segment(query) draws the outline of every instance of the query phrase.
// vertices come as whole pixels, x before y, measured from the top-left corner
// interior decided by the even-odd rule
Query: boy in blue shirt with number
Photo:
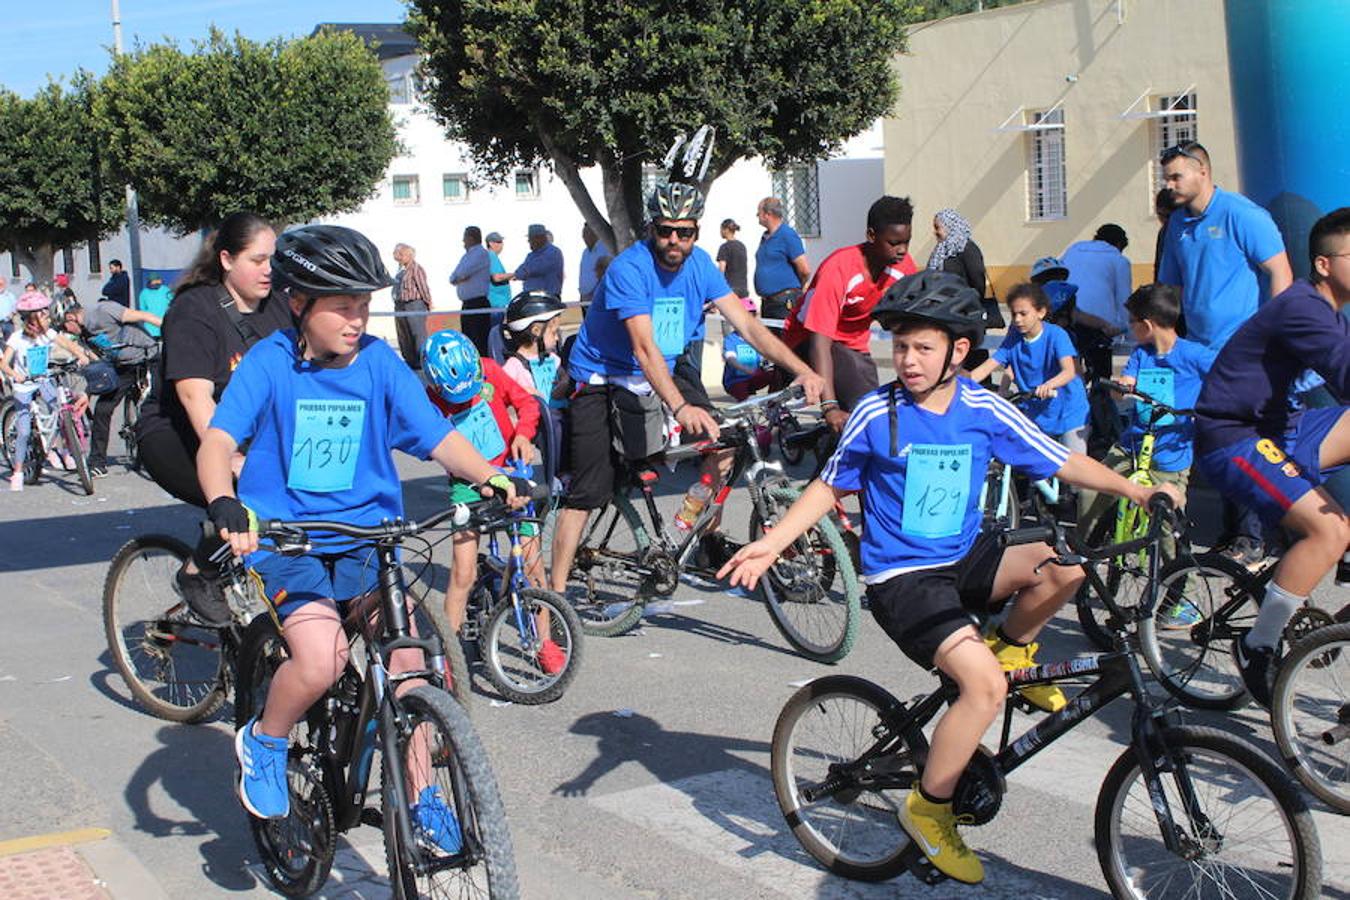
[[[979,493],[990,459],[996,457],[1038,478],[1051,477],[1145,503],[1154,490],[1135,485],[1096,462],[1049,439],[1012,405],[956,372],[984,333],[981,297],[960,278],[944,272],[926,271],[904,278],[889,289],[872,315],[893,334],[896,381],[867,395],[850,414],[836,451],[821,474],[767,535],[739,550],[718,575],[752,588],[779,554],[847,494],[860,491],[867,523],[862,544],[862,572],[874,618],[907,656],[926,668],[936,667],[956,682],[961,694],[937,723],[923,775],[900,812],[900,823],[938,869],[956,880],[977,884],[983,877],[982,865],[957,833],[951,801],[958,779],[1002,707],[1007,688],[1003,672],[1034,666],[1035,636],[1082,582],[1083,571],[1044,564],[1055,554],[1045,543],[1000,548],[996,535],[980,535]],[[972,614],[1011,594],[1018,594],[1003,625],[983,639]],[[1058,710],[1066,704],[1062,694],[1053,684],[1024,688],[1023,697],[1043,709]]]
[[[738,401],[744,401],[752,394],[769,385],[772,379],[770,371],[764,368],[763,361],[758,350],[741,336],[729,323],[724,323],[725,332],[722,345],[724,368],[722,383],[729,396]],[[740,299],[748,314],[754,315],[756,311],[754,302],[749,297]]]
[[[282,234],[270,266],[284,283],[298,325],[260,340],[243,358],[217,408],[197,455],[198,474],[213,525],[239,557],[259,550],[252,519],[337,519],[357,525],[373,525],[402,515],[402,495],[391,449],[438,461],[449,473],[490,485],[516,503],[510,481],[496,471],[428,400],[417,378],[383,341],[365,334],[371,294],[392,284],[375,246],[359,232],[336,226],[306,226]],[[265,819],[288,815],[287,756],[290,730],[341,674],[349,653],[339,609],[377,589],[377,570],[366,551],[333,542],[299,558],[265,553],[250,561],[264,581],[267,597],[286,598],[276,607],[290,655],[274,674],[262,714],[239,730],[235,744],[240,767],[239,797],[250,814]],[[459,827],[448,798],[426,780],[427,765],[413,765],[422,782],[411,785],[417,831],[449,854],[460,849]],[[393,653],[390,674],[421,667],[420,651],[404,649]],[[241,444],[250,447],[235,493],[231,456]]]

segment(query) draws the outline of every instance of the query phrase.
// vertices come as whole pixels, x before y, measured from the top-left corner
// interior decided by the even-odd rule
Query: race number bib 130
[[[366,403],[361,400],[297,400],[295,426],[287,484],[291,489],[325,493],[349,490],[353,486],[362,437]]]
[[[654,335],[659,349],[665,357],[678,356],[684,352],[686,344],[685,329],[685,301],[683,297],[659,297],[654,300],[653,317]]]
[[[488,402],[480,398],[468,409],[451,417],[454,425],[485,459],[491,461],[506,451],[506,443]]]
[[[949,537],[960,533],[970,501],[972,445],[915,444],[911,446],[908,456],[902,523],[902,531],[913,536],[931,538]]]
[[[1139,391],[1170,407],[1175,407],[1175,372],[1169,368],[1145,368],[1138,371],[1136,387]],[[1148,422],[1152,409],[1146,404],[1136,400],[1137,414],[1141,422]],[[1160,426],[1175,422],[1175,417],[1169,414],[1160,418],[1156,424]]]
[[[46,345],[29,347],[26,352],[26,364],[29,377],[46,376],[49,370],[50,347]]]

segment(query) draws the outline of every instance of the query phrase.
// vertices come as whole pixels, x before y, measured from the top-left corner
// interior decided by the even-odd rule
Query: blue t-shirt
[[[356,525],[372,525],[403,514],[402,489],[391,451],[397,449],[424,460],[454,427],[432,404],[418,378],[383,341],[368,335],[361,338],[359,353],[348,367],[330,370],[299,361],[294,330],[286,329],[264,338],[247,352],[234,373],[210,424],[228,433],[239,444],[251,441],[238,486],[238,498],[261,518],[296,519],[329,518]]]
[[[862,540],[863,581],[872,585],[906,572],[947,566],[965,557],[981,528],[980,492],[991,458],[997,458],[1037,479],[1049,477],[1063,466],[1070,452],[1040,431],[1010,403],[962,376],[956,380],[956,393],[945,413],[938,414],[919,407],[903,388],[896,388],[896,425],[898,456],[890,454],[889,384],[864,396],[848,418],[837,449],[822,472],[821,479],[838,490],[861,491],[866,526]]]
[[[1194,407],[1206,375],[1213,363],[1216,353],[1200,344],[1179,337],[1172,349],[1166,355],[1158,355],[1153,344],[1138,345],[1127,360],[1122,374],[1135,378],[1137,389],[1175,409],[1190,409]],[[1179,417],[1167,416],[1158,422],[1154,445],[1152,469],[1164,472],[1176,472],[1188,469],[1193,461],[1194,419],[1190,416]],[[1137,402],[1119,444],[1130,453],[1137,453],[1152,408]]]
[[[638,315],[651,315],[654,336],[669,369],[703,327],[703,303],[729,295],[730,288],[708,253],[696,246],[677,272],[660,267],[647,240],[630,246],[612,261],[597,288],[569,358],[569,373],[578,384],[592,383],[592,376],[640,377],[641,373],[624,321]]]
[[[1188,338],[1218,351],[1245,320],[1255,313],[1263,298],[1260,263],[1285,251],[1282,237],[1269,213],[1246,197],[1216,188],[1210,203],[1202,215],[1192,217],[1184,206],[1170,216],[1165,230],[1163,258],[1158,274],[1158,282],[1182,286],[1183,306]]]
[[[804,245],[798,233],[788,223],[783,223],[771,234],[766,233],[762,238],[755,255],[754,287],[757,294],[763,298],[788,289],[801,288],[801,280],[791,262],[805,253]]]
[[[490,306],[495,309],[503,309],[508,306],[512,295],[510,283],[494,284],[490,283],[487,295]],[[489,274],[503,274],[507,271],[496,252],[488,250],[489,262]]]
[[[564,258],[561,250],[553,244],[546,245],[529,253],[515,273],[522,279],[522,290],[527,291],[542,291],[561,296],[564,273]]]
[[[1011,367],[1017,385],[1021,391],[1032,391],[1062,371],[1060,361],[1064,356],[1077,358],[1077,352],[1068,333],[1057,325],[1044,322],[1041,335],[1030,341],[1017,329],[1010,329],[1001,345],[992,355],[999,364]],[[1047,434],[1058,436],[1084,425],[1088,414],[1086,391],[1081,378],[1075,376],[1069,383],[1059,388],[1055,397],[1044,399],[1028,399],[1022,406],[1028,416]]]
[[[742,365],[756,371],[761,365],[761,358],[757,350],[736,332],[730,332],[724,336],[722,348],[724,363],[724,372],[722,382],[725,387],[749,380],[752,376],[741,371],[725,361],[727,357],[732,357]]]

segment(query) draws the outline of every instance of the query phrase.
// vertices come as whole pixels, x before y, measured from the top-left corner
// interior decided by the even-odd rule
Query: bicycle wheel
[[[45,454],[36,419],[31,424],[29,444],[26,454],[23,469],[25,485],[35,485],[40,479],[45,462]],[[16,455],[18,410],[12,400],[6,402],[0,425],[3,430],[3,441],[5,449],[6,462],[11,469]],[[40,401],[34,400],[34,404]]]
[[[554,592],[535,588],[519,590],[521,623],[517,621],[516,606],[509,598],[499,604],[489,613],[480,636],[480,653],[489,680],[505,699],[525,705],[536,705],[554,701],[564,693],[575,676],[581,659],[582,627],[577,614],[565,600]],[[552,639],[566,656],[566,663],[560,671],[551,675],[543,671],[537,655],[543,639]],[[539,635],[536,616],[545,611],[550,619],[548,635]]]
[[[1271,717],[1275,739],[1289,768],[1309,791],[1342,814],[1350,814],[1350,624],[1339,624],[1320,629],[1296,644],[1281,664],[1274,688]]]
[[[816,679],[792,694],[776,721],[771,746],[771,773],[777,802],[796,839],[815,860],[835,874],[857,880],[884,881],[906,870],[904,854],[911,841],[896,819],[908,792],[870,788],[853,776],[842,774],[840,767],[853,762],[878,741],[878,730],[887,728],[880,712],[900,706],[899,701],[879,686],[858,677],[837,675]],[[917,781],[928,748],[921,732],[906,735],[903,754],[887,761],[886,772],[901,780]],[[808,800],[807,793],[821,788],[829,780],[839,785],[826,796]]]
[[[1165,847],[1154,805],[1133,747],[1116,760],[1104,780],[1096,808],[1094,831],[1099,861],[1114,898],[1216,897],[1309,900],[1319,896],[1322,866],[1320,845],[1310,813],[1292,780],[1253,746],[1215,729],[1179,726],[1163,732],[1161,768],[1158,778],[1182,846],[1176,852]]]
[[[14,445],[16,438],[16,426],[15,417],[17,413],[13,399],[6,399],[0,402],[0,450],[3,454],[3,461],[6,468],[12,470],[14,458]]]
[[[566,600],[576,610],[584,634],[606,637],[624,634],[639,625],[645,607],[647,590],[637,568],[651,542],[637,512],[626,498],[616,495],[610,504],[589,514],[567,583]],[[546,525],[546,559],[551,557],[551,543],[559,511],[555,509],[549,513]]]
[[[86,495],[92,495],[95,489],[93,479],[89,469],[87,460],[72,413],[69,409],[63,409],[60,414],[60,425],[62,437],[67,451],[74,460],[77,474],[82,487]]]
[[[425,685],[411,689],[398,698],[398,754],[383,754],[382,808],[386,854],[395,898],[470,896],[515,898],[520,895],[513,849],[499,790],[488,757],[467,716],[447,694]],[[409,798],[393,796],[388,767],[396,762],[403,767],[403,782],[414,798],[424,787],[437,786],[458,822],[464,843],[460,852],[450,855],[424,840],[418,846],[429,864],[427,874],[416,874],[412,849],[404,845],[395,826],[394,803],[409,803]]]
[[[294,897],[309,896],[322,886],[330,873],[336,848],[337,828],[331,799],[322,776],[314,764],[307,723],[303,718],[292,732],[287,774],[291,808],[285,818],[261,819],[248,815],[250,830],[270,881],[281,893]],[[273,674],[287,657],[285,644],[270,616],[258,616],[246,630],[239,654],[235,701],[235,728],[242,727],[261,714]]]
[[[472,683],[462,644],[458,636],[453,633],[444,617],[443,608],[423,602],[413,608],[413,621],[419,635],[426,636],[434,633],[441,638],[446,662],[446,670],[442,673],[445,678],[448,690],[467,715],[471,713],[472,693]]]
[[[140,464],[138,444],[136,433],[136,425],[139,418],[140,404],[139,396],[134,392],[123,399],[122,408],[122,424],[120,435],[123,441],[129,468],[134,471],[140,471]]]
[[[795,442],[790,439],[805,429],[792,413],[784,412],[777,424],[776,432],[776,443],[780,455],[787,464],[793,466],[798,465],[804,457],[806,448],[799,442]]]
[[[1138,606],[1147,585],[1147,556],[1137,553],[1124,557],[1116,557],[1091,563],[1116,604],[1127,612]],[[1100,650],[1112,650],[1116,634],[1106,625],[1109,615],[1106,605],[1089,581],[1080,586],[1075,598],[1076,615],[1086,637]],[[1098,547],[1143,535],[1139,531],[1128,536],[1116,538],[1114,507],[1094,524],[1087,542],[1090,547]]]
[[[175,587],[174,575],[192,551],[185,543],[166,535],[145,535],[129,541],[114,555],[103,588],[103,613],[105,633],[112,661],[137,702],[154,716],[175,722],[194,723],[208,719],[223,703],[226,691],[219,630],[202,625],[191,613]]]
[[[860,613],[860,582],[847,547],[828,515],[790,545],[759,581],[754,591],[765,601],[775,625],[784,638],[801,654],[817,662],[834,663],[847,656],[856,640]],[[800,494],[794,488],[779,487],[767,490],[764,496],[769,522],[774,523]],[[749,540],[756,540],[765,529],[758,509],[751,514]]]
[[[1145,660],[1162,687],[1193,708],[1225,711],[1240,708],[1250,699],[1231,655],[1232,640],[1250,627],[1257,611],[1256,591],[1252,577],[1243,566],[1218,554],[1197,554],[1193,561],[1182,557],[1166,566],[1160,576],[1157,610],[1139,622],[1140,646]],[[1198,620],[1187,627],[1171,627],[1167,618],[1177,607],[1193,610]],[[1230,613],[1218,614],[1231,600],[1238,603]]]

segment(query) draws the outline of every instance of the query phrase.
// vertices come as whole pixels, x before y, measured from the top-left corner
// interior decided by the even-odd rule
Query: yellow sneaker
[[[995,632],[984,637],[986,644],[995,655],[1004,671],[1012,671],[1036,666],[1034,657],[1039,644],[1034,643],[1024,646],[1016,646],[1005,643]],[[1056,712],[1067,706],[1067,701],[1062,691],[1054,684],[1027,686],[1019,689],[1021,696],[1033,705],[1047,712]]]
[[[917,782],[898,814],[900,824],[936,868],[952,879],[969,884],[981,883],[984,876],[982,864],[977,856],[966,845],[956,829],[957,823],[950,803],[932,804],[919,793]]]

